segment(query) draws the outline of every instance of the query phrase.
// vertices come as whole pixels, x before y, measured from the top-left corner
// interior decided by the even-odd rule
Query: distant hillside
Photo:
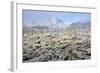
[[[90,28],[91,26],[91,22],[90,21],[84,22],[79,21],[81,22],[74,22],[72,23],[68,26],[65,25],[67,24],[63,24],[65,23],[61,20],[57,18],[53,18],[55,17],[51,18],[50,20],[44,22],[44,21],[38,24],[33,24],[30,26],[28,26],[24,25],[23,27],[23,31],[26,32],[31,32],[29,31],[34,32],[42,32],[46,31],[44,32],[48,31],[52,32],[57,31],[65,31],[63,30],[67,28],[68,29],[77,29],[81,28],[79,29],[86,28]]]
[[[91,26],[91,22],[89,21],[85,22],[80,22],[72,23],[70,26],[70,28],[90,28]]]
[[[27,26],[23,28],[23,31],[26,32],[39,32],[48,31],[49,27],[47,26],[39,25],[35,25],[37,26],[27,27]]]

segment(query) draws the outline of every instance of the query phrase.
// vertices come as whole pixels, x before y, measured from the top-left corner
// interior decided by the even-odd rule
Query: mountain
[[[52,31],[58,31],[66,27],[65,26],[65,25],[63,21],[55,17],[53,17],[47,20],[42,21],[38,21],[29,25],[26,25],[27,28],[23,29],[26,30],[27,29],[29,31],[45,31],[43,30],[47,31],[45,30]],[[25,26],[25,25],[24,24],[24,26]]]
[[[85,22],[80,22],[72,23],[70,26],[70,28],[90,28],[91,26],[91,22],[89,21]]]
[[[75,22],[71,23],[65,22],[62,20],[56,17],[52,17],[52,18],[44,20],[45,21],[41,21],[33,22],[33,23],[28,25],[28,24],[23,26],[25,32],[28,31],[40,31],[38,32],[47,31],[62,31],[67,28],[68,29],[69,28],[73,29],[78,28],[88,28],[89,27],[90,29],[91,25],[91,22],[89,21],[85,22],[79,21],[81,22]]]
[[[49,27],[49,31],[60,31],[64,29],[65,28],[65,24],[64,23],[61,19],[54,17],[52,17],[47,23],[48,25],[47,26]]]

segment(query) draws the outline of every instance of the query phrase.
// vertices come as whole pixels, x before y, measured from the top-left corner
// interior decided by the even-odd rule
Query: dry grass
[[[25,32],[23,36],[24,37],[23,40],[23,45],[24,43],[23,50],[23,62],[37,62],[52,61],[57,61],[72,60],[81,60],[90,59],[91,57],[91,33],[89,29],[72,29],[74,30],[68,29],[70,30],[66,30],[62,32],[41,32],[43,33],[39,32]]]

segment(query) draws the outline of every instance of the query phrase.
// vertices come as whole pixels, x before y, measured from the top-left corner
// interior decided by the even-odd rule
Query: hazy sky
[[[46,11],[42,11],[28,10],[23,10],[23,21],[24,25],[33,24],[37,22],[42,22],[47,21],[53,18],[56,18],[61,20],[66,23],[70,23],[74,22],[83,21],[81,22],[91,21],[91,14],[89,13],[84,13],[80,12],[82,13],[77,12],[79,13],[75,12],[56,12]]]

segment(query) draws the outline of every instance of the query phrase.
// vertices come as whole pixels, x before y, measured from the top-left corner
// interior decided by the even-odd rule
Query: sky
[[[70,23],[82,21],[81,22],[91,21],[91,14],[89,13],[85,13],[79,12],[81,13],[77,12],[61,12],[47,11],[42,11],[36,10],[38,11],[34,10],[23,10],[22,17],[24,25],[31,25],[29,24],[34,25],[35,25],[35,23],[43,22],[51,20],[52,18],[56,18],[59,19],[65,23]]]

